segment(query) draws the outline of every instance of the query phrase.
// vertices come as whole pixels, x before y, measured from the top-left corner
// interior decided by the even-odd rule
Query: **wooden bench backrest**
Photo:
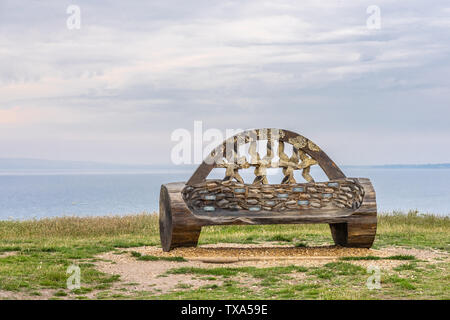
[[[244,183],[239,173],[239,170],[251,167],[255,168],[255,178],[252,184],[268,184],[266,173],[267,168],[282,168],[284,176],[281,184],[295,184],[294,170],[302,170],[302,176],[308,182],[315,182],[310,174],[310,168],[314,165],[319,165],[330,180],[341,179],[346,177],[336,164],[312,141],[294,132],[281,129],[267,128],[244,131],[227,139],[213,150],[197,169],[188,181],[186,185],[194,185],[205,181],[211,171],[215,168],[225,168],[226,170],[224,181],[235,179],[237,182]],[[261,157],[257,150],[257,140],[267,140],[267,152],[265,156]],[[239,156],[239,146],[249,143],[249,159],[245,156]],[[288,157],[284,151],[286,143],[291,144],[293,149],[291,157]],[[273,162],[274,154],[274,146],[276,141],[278,141],[278,148],[277,153],[279,158],[279,162]]]

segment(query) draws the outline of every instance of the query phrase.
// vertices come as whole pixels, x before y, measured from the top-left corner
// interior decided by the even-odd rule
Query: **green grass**
[[[61,244],[85,246],[87,241],[96,243],[91,247],[87,246],[86,250],[95,250],[103,252],[115,248],[129,248],[147,245],[159,245],[159,232],[157,216],[153,214],[142,214],[138,215],[105,217],[68,217],[23,221],[0,221],[0,252],[15,251],[21,251],[38,243],[40,248],[47,246],[49,251],[56,250],[61,250]],[[450,218],[434,215],[421,215],[416,212],[405,214],[395,212],[388,215],[378,215],[377,237],[374,246],[378,247],[389,245],[400,245],[418,247],[430,247],[450,251],[450,245],[448,238],[450,227]],[[300,239],[302,243],[313,245],[331,242],[329,227],[325,225],[317,225],[278,225],[256,226],[212,226],[203,228],[199,241],[203,244],[222,242],[227,243],[243,243],[265,241],[292,242],[296,239]]]
[[[368,255],[370,256],[356,256],[344,257],[340,257],[339,260],[348,261],[355,261],[370,260],[374,261],[378,260],[382,260],[383,258],[378,256],[374,256]]]
[[[403,264],[399,266],[394,268],[395,271],[402,271],[411,270],[418,271],[417,263],[410,263],[408,264]]]
[[[61,290],[56,292],[55,291],[54,296],[60,297],[63,296],[67,296],[68,294],[64,291]]]
[[[436,215],[422,215],[415,212],[404,214],[397,212],[387,215],[378,215],[377,237],[373,248],[378,248],[389,245],[394,245],[407,246],[421,248],[434,248],[444,250],[450,252],[450,241],[448,241],[450,226],[450,218]],[[210,226],[203,229],[199,240],[201,244],[218,243],[216,242],[229,243],[243,243],[265,241],[289,242],[294,242],[294,239],[299,239],[303,243],[307,243],[311,246],[313,245],[328,244],[332,242],[328,225],[279,225],[257,226]]]
[[[137,260],[148,261],[156,261],[161,260],[168,261],[183,262],[188,261],[184,258],[179,256],[170,257],[166,257],[147,255],[143,255],[139,257],[138,256]]]
[[[375,261],[378,260],[416,260],[416,258],[412,255],[397,255],[386,257],[372,256],[368,255],[370,256],[358,256],[344,257],[340,257],[339,260],[348,261],[352,261],[371,260]]]
[[[294,246],[299,248],[302,247],[307,247],[307,244],[306,244],[302,242],[297,242],[299,243],[294,243]]]
[[[249,268],[178,268],[169,270],[169,273],[176,274],[215,275],[217,280],[223,280],[222,285],[206,285],[196,289],[189,288],[185,290],[162,294],[155,298],[162,299],[403,299],[407,298],[420,299],[449,299],[448,285],[449,277],[448,273],[449,264],[441,263],[430,269],[426,268],[422,269],[408,265],[398,269],[400,273],[396,271],[383,271],[381,278],[381,290],[370,290],[366,286],[366,282],[369,275],[365,268],[345,262],[326,263],[323,267],[314,267],[307,269],[299,269],[295,266],[264,268],[256,270]],[[254,283],[251,287],[240,280],[236,281],[232,279],[239,276],[250,277],[256,281],[256,289]],[[303,280],[295,280],[294,275],[304,274]]]
[[[188,261],[184,258],[179,256],[170,257],[166,257],[149,255],[142,255],[141,253],[134,251],[132,251],[131,254],[132,256],[137,258],[137,260],[146,261],[154,261],[163,260],[168,261],[183,262]]]
[[[309,272],[310,275],[315,275],[321,279],[331,279],[339,275],[357,275],[365,273],[365,269],[361,267],[349,263],[343,262],[333,262],[325,264],[323,267],[318,267]]]
[[[131,254],[133,257],[137,257],[138,258],[142,256],[142,254],[138,252],[134,251],[132,251]]]
[[[386,258],[386,259],[393,260],[416,260],[415,256],[411,255],[394,255],[396,256],[391,256]]]
[[[154,290],[147,292],[113,292],[112,287],[119,283],[120,277],[103,273],[95,269],[96,255],[107,252],[125,254],[124,248],[160,245],[157,216],[151,213],[121,217],[104,217],[82,218],[69,217],[22,221],[0,221],[0,291],[24,292],[31,297],[41,295],[43,289],[50,289],[54,298],[85,299],[88,293],[99,299],[122,299],[128,297],[151,299],[176,299],[180,298],[199,299],[354,299],[381,299],[400,298],[449,299],[449,265],[445,261],[432,264],[417,260],[414,256],[403,255],[380,258],[373,256],[361,257],[342,257],[339,262],[308,268],[292,266],[264,268],[249,267],[233,268],[177,268],[169,270],[165,276],[173,274],[190,274],[195,277],[215,279],[221,283],[193,289],[180,287],[174,292],[161,292]],[[414,211],[407,214],[395,213],[388,215],[379,215],[377,233],[374,248],[394,245],[407,247],[439,249],[450,253],[450,218],[433,215],[421,215]],[[199,244],[219,243],[256,243],[266,241],[281,242],[299,247],[322,245],[332,243],[329,227],[325,225],[269,225],[265,226],[214,226],[202,228]],[[361,260],[372,261],[375,265],[379,259],[396,260],[403,263],[391,270],[382,270],[382,290],[368,290],[365,285],[368,275],[365,269],[356,265]],[[80,266],[82,287],[72,292],[66,288],[67,268],[73,264]],[[167,260],[184,261],[182,257],[162,258],[131,251],[133,257],[142,261]],[[252,280],[256,285],[256,289],[237,280],[241,277]]]
[[[406,279],[407,278],[402,278],[397,275],[392,275],[385,280],[385,283],[393,283],[399,287],[399,288],[408,290],[412,290],[416,289],[416,286],[413,285],[410,280]]]
[[[291,242],[292,241],[292,237],[287,236],[279,234],[277,234],[272,236],[268,238],[267,237],[267,241],[287,242]]]
[[[235,276],[241,273],[246,274],[252,276],[256,278],[264,278],[272,276],[280,276],[278,275],[294,272],[305,272],[308,270],[306,267],[298,266],[287,266],[285,267],[274,267],[264,268],[250,267],[228,268],[224,267],[212,268],[206,268],[184,267],[171,269],[166,272],[169,274],[192,274],[199,275],[222,276],[228,277],[231,276]]]

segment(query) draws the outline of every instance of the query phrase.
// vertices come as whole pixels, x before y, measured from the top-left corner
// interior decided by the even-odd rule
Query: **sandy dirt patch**
[[[148,246],[126,249],[121,252],[108,252],[95,257],[99,260],[95,263],[97,270],[113,275],[120,275],[120,281],[114,282],[108,290],[110,294],[122,294],[126,296],[145,291],[152,296],[181,290],[194,289],[207,285],[222,285],[225,280],[221,276],[216,277],[191,274],[167,274],[167,271],[174,268],[189,267],[205,268],[254,266],[259,268],[292,265],[308,267],[320,267],[329,262],[340,261],[339,257],[360,257],[367,256],[388,257],[398,255],[410,255],[428,264],[448,261],[450,256],[447,252],[430,249],[419,249],[400,247],[388,247],[380,249],[369,249],[347,248],[332,246],[308,247],[295,247],[290,244],[283,244],[271,242],[257,244],[221,244],[203,245],[196,248],[179,248],[164,253],[160,247]],[[33,295],[29,292],[13,292],[0,290],[0,299],[46,299],[53,298],[57,290],[51,289],[40,289],[38,295]],[[407,260],[385,260],[352,260],[347,262],[365,267],[370,265],[379,267],[385,270],[391,270],[399,265],[411,263]],[[259,279],[240,273],[231,278],[245,287],[260,290]],[[161,260],[151,261],[142,261],[131,255],[133,251],[146,255],[161,257],[184,257],[187,261],[181,262]],[[284,281],[288,283],[297,284],[308,277],[307,273],[301,272],[293,272]],[[102,290],[94,290],[83,295],[90,299],[95,299]],[[17,254],[17,252],[5,252],[0,257],[5,257]],[[57,298],[63,299],[75,299],[74,294]]]
[[[5,257],[17,255],[19,253],[16,251],[8,251],[6,252],[1,252],[0,254],[0,258],[5,258]]]
[[[291,263],[297,260],[300,262],[312,262],[321,265],[323,261],[335,260],[341,257],[360,257],[369,256],[386,257],[398,255],[411,255],[421,260],[427,261],[431,261],[448,258],[448,254],[442,251],[429,249],[418,249],[399,247],[388,247],[381,249],[347,248],[336,246],[294,247],[291,245],[282,245],[273,243],[251,244],[227,244],[204,245],[193,248],[176,248],[168,252],[163,252],[160,247],[153,246],[135,248],[129,251],[135,251],[142,254],[163,257],[182,257],[190,261],[199,261],[205,263],[235,263],[249,261],[259,261],[273,265]]]
[[[208,280],[204,277],[190,274],[176,274],[166,275],[167,271],[173,268],[188,267],[210,268],[215,267],[238,267],[247,266],[264,267],[294,265],[309,267],[321,266],[329,262],[338,261],[340,257],[355,256],[372,256],[387,257],[397,255],[413,255],[418,259],[432,263],[448,260],[449,254],[436,250],[427,250],[396,247],[391,247],[380,249],[369,249],[347,248],[332,246],[298,248],[287,245],[268,243],[247,245],[239,244],[220,244],[200,246],[196,248],[178,248],[168,252],[164,252],[158,247],[145,247],[131,248],[122,254],[107,253],[97,256],[103,260],[96,263],[98,270],[111,274],[120,274],[121,283],[133,283],[132,289],[137,291],[142,290],[158,293],[168,292],[188,286],[193,289],[204,285],[221,284],[220,280]],[[360,260],[362,261],[347,261],[360,266],[376,265],[383,269],[391,269],[410,261],[398,260]],[[180,256],[185,258],[187,262],[178,262],[161,260],[153,261],[140,261],[131,255],[132,250],[143,255],[149,255],[161,257],[173,257]],[[243,277],[238,281],[243,281],[246,285],[251,286],[255,285],[251,277]],[[299,273],[300,277],[305,275]]]
[[[175,289],[181,285],[188,286],[192,288],[197,288],[203,285],[210,284],[219,284],[219,282],[199,279],[191,275],[178,274],[167,276],[163,276],[167,271],[173,268],[186,267],[202,267],[202,262],[190,262],[154,261],[139,261],[129,253],[119,255],[112,253],[106,253],[97,257],[105,261],[96,262],[97,270],[111,274],[116,274],[120,275],[121,282],[133,284],[129,287],[132,290],[159,292],[166,292]],[[136,248],[136,251],[142,248]]]
[[[39,295],[33,295],[28,292],[18,291],[6,291],[0,290],[0,300],[47,300],[51,298],[54,298],[54,293],[58,291],[59,290],[49,289],[40,289],[35,291],[39,293]]]
[[[345,248],[333,246],[311,247],[294,247],[291,245],[284,245],[265,243],[263,244],[240,245],[238,244],[221,244],[197,247],[198,248],[176,248],[168,252],[163,252],[160,248],[154,247],[147,247],[140,253],[164,257],[177,256],[181,256],[188,260],[192,261],[213,262],[217,261],[218,263],[246,261],[254,261],[265,260],[269,261],[300,260],[320,260],[340,257],[343,256],[365,256],[371,254],[371,250],[355,248]]]

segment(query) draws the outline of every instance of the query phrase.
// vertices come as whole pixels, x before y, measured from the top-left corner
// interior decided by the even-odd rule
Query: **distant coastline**
[[[168,172],[178,172],[191,171],[197,166],[187,165],[176,166],[174,165],[152,165],[130,164],[118,164],[97,162],[85,161],[66,161],[39,159],[29,159],[19,158],[15,159],[9,158],[0,158],[0,174],[15,173],[27,174],[40,173],[46,173],[53,174],[62,173],[66,174],[89,173],[145,173]]]
[[[116,172],[131,173],[154,172],[176,172],[193,171],[198,165],[172,165],[150,164],[146,165],[142,164],[118,164],[84,161],[66,161],[37,159],[15,158],[0,158],[0,173],[17,172],[27,173],[36,172],[71,172],[75,173],[80,172]],[[437,164],[395,164],[373,165],[342,165],[341,168],[382,169],[450,169],[450,163],[441,163]]]
[[[347,168],[363,168],[378,169],[376,168],[383,169],[450,169],[450,163],[442,163],[438,164],[396,164],[374,165],[344,165],[340,167]]]

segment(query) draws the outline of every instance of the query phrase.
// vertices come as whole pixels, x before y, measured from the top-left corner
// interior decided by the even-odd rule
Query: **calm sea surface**
[[[94,216],[116,214],[128,214],[157,211],[160,185],[167,182],[186,181],[193,172],[166,173],[162,172],[134,173],[56,173],[29,173],[23,174],[0,173],[0,219],[23,219],[59,216]],[[379,212],[387,212],[395,210],[407,211],[412,209],[416,209],[424,213],[433,213],[441,215],[450,215],[450,169],[353,169],[347,168],[343,170],[348,177],[369,177],[376,188],[378,208]],[[318,182],[328,180],[318,172],[312,172]],[[269,181],[273,183],[281,177],[277,175],[269,177]],[[250,174],[244,173],[244,179],[250,178]]]

